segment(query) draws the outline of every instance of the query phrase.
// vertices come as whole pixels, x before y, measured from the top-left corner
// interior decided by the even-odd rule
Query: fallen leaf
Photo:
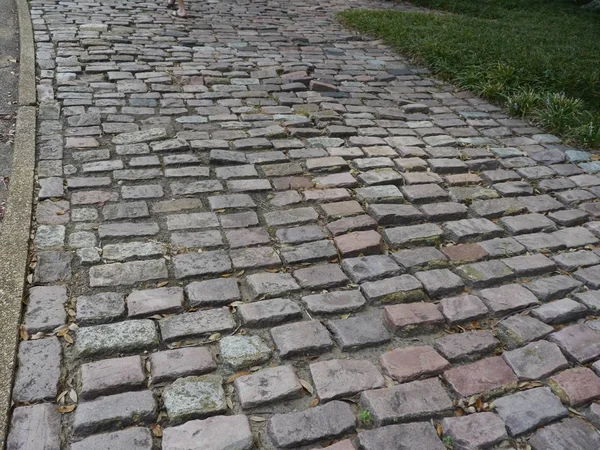
[[[61,337],[63,337],[65,341],[69,344],[73,344],[74,342],[71,336],[67,333],[66,333]]]
[[[254,422],[263,422],[267,421],[267,419],[259,416],[250,416],[250,420]]]
[[[248,371],[240,371],[242,372],[238,372],[228,378],[225,383],[227,384],[231,384],[232,383],[238,378],[242,376],[248,375],[251,373]]]
[[[483,407],[483,402],[480,396],[475,403],[475,407],[477,410],[478,411],[482,411]]]
[[[25,325],[21,325],[20,328],[20,335],[21,339],[25,341],[29,339],[29,335],[24,326]]]
[[[299,379],[300,383],[304,388],[307,391],[312,395],[313,394],[314,390],[311,384],[306,381],[302,379]]]
[[[158,283],[156,286],[159,288],[167,286],[169,283],[169,281],[165,281]]]
[[[221,278],[227,278],[232,277],[233,274],[229,273],[225,273],[227,274],[223,274],[222,273]]]
[[[437,423],[436,422],[435,426],[437,434],[440,438],[443,434],[443,429],[441,424]]]
[[[68,391],[63,391],[65,392],[60,393],[56,401],[57,403],[61,403],[65,397],[68,393]]]
[[[221,338],[221,334],[219,333],[215,333],[211,335],[210,335],[208,339],[210,341],[215,341]]]
[[[69,392],[69,398],[73,403],[77,403],[78,401],[78,397],[76,391],[73,389],[72,388]]]
[[[349,312],[348,314],[344,314],[340,316],[340,319],[344,320],[349,318],[350,316]]]
[[[385,383],[387,388],[390,388],[395,386],[395,384],[393,380],[389,377],[388,376],[384,376]]]
[[[584,417],[584,415],[578,411],[571,407],[567,407],[568,410],[572,413],[578,416]]]
[[[311,408],[315,407],[319,404],[319,400],[318,398],[314,398],[309,404],[310,409]]]
[[[227,405],[229,409],[233,410],[234,408],[233,402],[231,398],[232,397],[227,396],[226,399]]]
[[[73,412],[76,409],[77,405],[65,405],[57,408],[58,412],[62,414]]]
[[[161,426],[158,424],[153,424],[151,428],[152,428],[152,434],[156,437],[162,437],[163,434]]]

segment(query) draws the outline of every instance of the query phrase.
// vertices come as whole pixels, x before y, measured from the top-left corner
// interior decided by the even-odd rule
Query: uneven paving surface
[[[600,178],[589,154],[560,145],[559,140],[506,115],[484,101],[427,77],[379,43],[352,35],[333,20],[333,13],[343,7],[394,7],[393,3],[362,1],[219,1],[190,3],[194,18],[174,22],[161,4],[136,1],[31,1],[39,70],[39,185],[34,261],[14,392],[15,405],[8,449],[229,449],[318,448],[370,450],[468,448],[599,449],[600,436],[590,423],[600,426],[600,350],[600,323],[595,316],[600,304],[600,220]]]

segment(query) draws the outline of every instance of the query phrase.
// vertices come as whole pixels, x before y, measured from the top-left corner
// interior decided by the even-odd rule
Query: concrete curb
[[[17,5],[20,41],[19,104],[13,148],[12,170],[8,193],[7,208],[0,231],[0,246],[3,256],[0,260],[0,307],[2,311],[0,318],[0,400],[0,447],[4,449],[11,406],[11,394],[22,309],[22,302],[25,290],[33,198],[36,142],[36,106],[35,56],[32,25],[27,0],[16,0]]]
[[[18,97],[18,102],[19,106],[35,106],[37,98],[36,93],[35,51],[32,24],[29,9],[29,5],[27,0],[15,0],[17,5],[20,42],[19,74]]]

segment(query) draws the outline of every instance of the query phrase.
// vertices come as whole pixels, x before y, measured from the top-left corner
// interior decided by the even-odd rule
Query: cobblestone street
[[[251,449],[412,450],[476,449],[599,450],[600,386],[600,186],[600,161],[474,96],[432,78],[381,43],[350,32],[337,22],[334,13],[349,8],[404,8],[403,4],[378,0],[204,0],[190,3],[188,20],[172,18],[165,3],[131,0],[64,1],[30,0],[38,70],[38,182],[29,294],[21,333],[8,450],[247,450]]]

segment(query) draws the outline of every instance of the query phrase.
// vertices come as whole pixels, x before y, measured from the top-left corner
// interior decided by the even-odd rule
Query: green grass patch
[[[600,13],[584,7],[575,0],[410,0],[413,4],[439,10],[438,14],[414,12],[351,10],[340,14],[341,21],[360,31],[381,39],[401,53],[431,68],[436,74],[464,88],[476,92],[493,102],[505,105],[512,114],[529,119],[570,142],[590,147],[600,147]]]

